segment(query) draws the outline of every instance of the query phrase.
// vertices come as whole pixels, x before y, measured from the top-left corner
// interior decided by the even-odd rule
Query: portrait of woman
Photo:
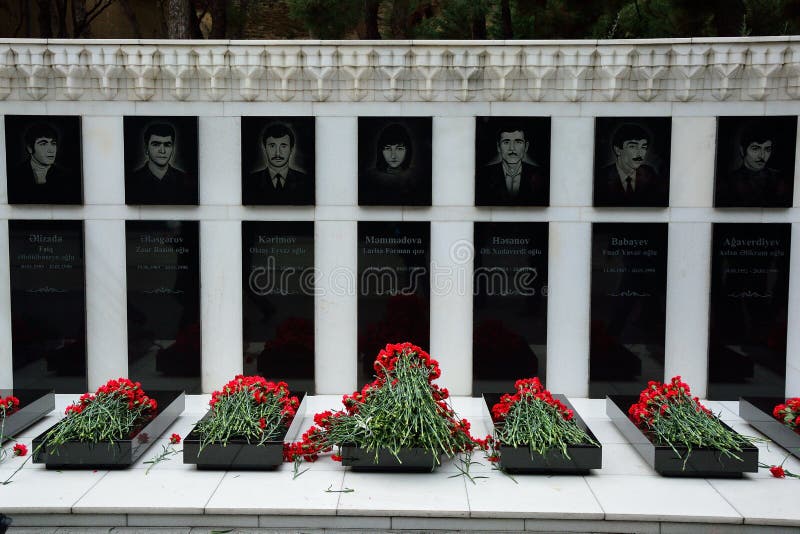
[[[404,118],[400,119],[380,118],[359,118],[359,125],[359,205],[431,205],[431,162],[430,147],[431,125],[430,118]]]

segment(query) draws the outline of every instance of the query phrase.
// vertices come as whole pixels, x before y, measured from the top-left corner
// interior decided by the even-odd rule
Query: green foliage
[[[363,4],[363,0],[285,0],[289,10],[289,16],[305,25],[308,29],[311,37],[322,39],[341,39],[354,29],[361,19],[361,15]]]
[[[450,0],[442,3],[441,10],[435,16],[423,19],[418,25],[413,28],[413,37],[418,38],[459,39],[469,39],[473,37],[473,22],[476,17],[486,17],[493,4],[498,3],[488,0]]]

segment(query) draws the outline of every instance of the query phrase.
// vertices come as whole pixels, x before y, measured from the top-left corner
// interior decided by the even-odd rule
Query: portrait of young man
[[[359,170],[358,193],[359,205],[408,206],[430,206],[432,199],[432,162],[431,157],[432,121],[431,117],[358,117],[358,154]]]
[[[595,125],[594,202],[595,207],[667,207],[669,203],[669,170],[671,135],[671,117],[653,117],[615,118],[596,118]]]
[[[549,206],[549,199],[550,121],[549,117],[508,118],[504,117],[476,117],[475,206]]]
[[[197,175],[198,133],[196,117],[124,117],[125,159],[125,183],[126,205],[198,205],[198,180]]]
[[[718,117],[717,152],[714,207],[791,207],[793,199],[797,120],[795,116],[776,116],[772,117]]]
[[[8,115],[4,117],[5,123],[8,204],[82,204],[81,120],[79,116],[18,116]]]
[[[315,153],[315,126],[314,117],[242,117],[241,128],[242,174],[242,204],[247,205],[313,205],[315,201],[315,177],[314,173]]]

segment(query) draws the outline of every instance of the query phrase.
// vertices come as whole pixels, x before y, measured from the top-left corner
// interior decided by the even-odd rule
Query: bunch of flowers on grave
[[[789,398],[785,403],[783,403],[776,405],[773,410],[773,415],[776,419],[784,424],[797,433],[800,434],[800,397]]]
[[[499,461],[502,447],[528,447],[533,458],[534,454],[545,455],[554,449],[569,459],[568,446],[583,444],[599,445],[574,420],[574,412],[552,396],[551,392],[544,388],[538,377],[515,381],[515,393],[502,395],[499,402],[492,406],[491,413],[495,428],[492,438],[489,442],[489,460]]]
[[[0,444],[4,441],[5,437],[4,431],[6,417],[10,416],[19,409],[20,402],[19,399],[13,396],[8,396],[4,398],[0,396]],[[16,443],[12,449],[14,456],[24,456],[27,452],[27,448],[24,444]],[[7,453],[5,449],[0,449],[0,461],[4,460]]]
[[[693,449],[703,447],[717,450],[724,456],[740,459],[738,455],[747,446],[751,445],[752,438],[745,437],[733,431],[722,423],[711,411],[700,402],[698,397],[692,395],[689,385],[682,381],[680,376],[675,376],[668,382],[649,381],[647,387],[640,393],[638,402],[630,406],[628,413],[630,418],[639,428],[648,433],[655,444],[668,446],[679,456],[687,460]],[[686,452],[682,455],[677,448],[685,448]]]
[[[157,402],[143,391],[139,382],[133,382],[126,378],[111,379],[93,393],[84,393],[78,401],[66,407],[64,418],[46,433],[42,446],[53,451],[59,446],[71,441],[77,441],[89,443],[112,443],[129,438],[157,414]]]
[[[374,363],[375,379],[353,394],[342,396],[343,409],[318,413],[314,417],[315,424],[302,437],[301,441],[285,445],[285,461],[301,460],[314,461],[320,453],[338,449],[332,458],[341,462],[342,446],[354,446],[375,454],[376,463],[381,450],[387,451],[400,461],[399,454],[403,449],[423,449],[431,453],[437,464],[442,455],[453,458],[457,453],[472,450],[479,442],[469,434],[470,423],[459,418],[448,401],[449,392],[435,383],[441,374],[438,362],[422,349],[409,342],[396,344],[388,344],[378,355]]]
[[[208,416],[202,419],[195,427],[194,432],[199,434],[201,442],[200,451],[211,442],[225,446],[231,440],[243,440],[250,444],[261,445],[283,437],[292,421],[299,406],[299,399],[291,394],[286,382],[271,382],[260,376],[249,376],[237,375],[220,390],[213,392],[209,404],[211,408]]]

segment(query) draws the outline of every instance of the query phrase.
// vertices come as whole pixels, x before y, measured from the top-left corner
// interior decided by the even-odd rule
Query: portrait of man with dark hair
[[[797,122],[796,117],[720,117],[718,121],[718,143],[715,188],[715,207],[791,207],[793,198],[794,166]]]
[[[197,162],[197,117],[124,117],[126,173],[125,182],[126,204],[137,205],[194,205],[198,203]]]
[[[51,117],[27,116],[5,116],[8,200],[10,204],[82,204],[82,193],[80,117],[75,116]]]
[[[314,158],[314,117],[291,117],[281,118],[259,117],[242,117],[242,204],[247,205],[313,205],[315,197],[313,176]]]
[[[412,205],[427,206],[431,205],[432,188],[431,181],[431,141],[432,123],[430,118],[401,118],[359,117],[359,205]]]
[[[671,125],[671,118],[596,118],[595,152],[594,207],[667,207],[669,203],[669,168]]]
[[[475,206],[549,206],[549,177],[550,117],[530,118],[497,118],[477,117],[476,122]]]

